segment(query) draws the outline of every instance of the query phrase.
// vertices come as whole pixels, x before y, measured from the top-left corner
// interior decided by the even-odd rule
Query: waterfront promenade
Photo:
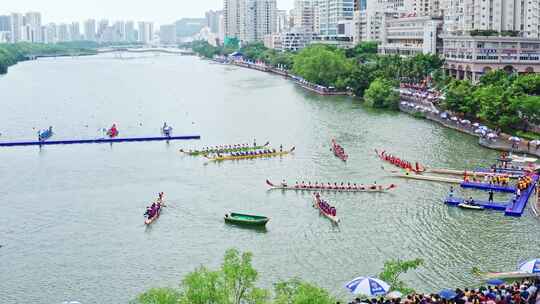
[[[468,121],[462,122],[463,120],[458,118],[454,119],[454,114],[446,111],[447,115],[440,115],[445,112],[436,106],[431,102],[421,98],[415,97],[401,93],[400,98],[401,102],[399,107],[401,111],[416,116],[420,116],[426,119],[433,121],[451,129],[477,137],[479,145],[492,149],[501,151],[517,153],[524,153],[534,155],[540,157],[540,146],[525,140],[521,140],[518,142],[510,140],[514,136],[504,133],[499,133],[496,138],[489,138],[481,133],[477,133],[478,127],[472,122]]]

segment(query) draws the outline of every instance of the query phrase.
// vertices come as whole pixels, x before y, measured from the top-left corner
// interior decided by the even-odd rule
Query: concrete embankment
[[[501,133],[497,139],[489,139],[481,136],[475,132],[475,127],[470,124],[462,124],[458,121],[453,121],[449,119],[445,119],[434,113],[426,111],[422,112],[412,107],[400,104],[400,109],[401,111],[417,117],[422,117],[440,124],[448,128],[477,137],[479,145],[492,149],[501,151],[517,153],[524,153],[540,157],[540,145],[529,144],[531,143],[529,141],[523,140],[517,143],[510,140],[511,135]],[[419,103],[402,95],[401,100],[411,103],[411,102],[425,107],[426,103]]]

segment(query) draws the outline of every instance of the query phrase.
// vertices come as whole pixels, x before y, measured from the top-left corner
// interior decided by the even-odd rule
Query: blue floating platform
[[[190,140],[198,140],[201,138],[200,135],[185,135],[187,136],[155,137],[139,137],[117,138],[84,139],[62,140],[34,141],[5,142],[0,142],[0,147],[34,146],[59,145],[82,144],[93,144],[108,143],[131,142],[138,142],[161,141]]]
[[[508,208],[509,204],[508,202],[491,202],[475,200],[476,201],[474,201],[476,205],[484,207],[486,209],[501,211],[505,211]],[[465,201],[463,198],[455,197],[449,197],[445,200],[445,204],[458,207],[457,206]]]
[[[489,191],[509,193],[515,193],[517,188],[513,187],[503,186],[492,184],[483,183],[471,182],[463,182],[459,185],[463,188],[475,189]]]
[[[496,168],[495,171],[495,173],[504,174],[517,175],[521,176],[525,175],[525,171],[522,169],[502,168]],[[492,171],[492,169],[488,168],[476,168],[475,170],[476,172],[480,172],[491,173]]]
[[[508,207],[505,211],[505,215],[508,216],[520,217],[523,213],[531,196],[535,193],[535,188],[539,178],[538,175],[533,175],[531,185],[521,193],[521,195],[515,202],[511,201]]]

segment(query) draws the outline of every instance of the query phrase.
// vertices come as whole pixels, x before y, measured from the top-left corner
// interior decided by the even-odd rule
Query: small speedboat
[[[466,209],[477,210],[484,210],[485,208],[483,206],[475,205],[468,203],[462,203],[458,204],[458,207]]]
[[[162,128],[162,134],[167,137],[170,137],[172,134],[173,129],[172,126],[167,125],[167,123],[164,123],[164,124]]]
[[[38,140],[40,141],[44,141],[52,137],[54,133],[53,132],[52,126],[51,126],[47,129],[46,129],[38,131]]]
[[[106,132],[107,136],[109,136],[111,138],[117,137],[119,133],[118,129],[117,128],[116,124],[113,124],[111,128]]]

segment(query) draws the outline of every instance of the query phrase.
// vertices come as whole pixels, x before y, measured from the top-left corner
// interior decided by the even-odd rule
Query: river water
[[[122,57],[110,55],[81,58],[46,59],[18,64],[0,79],[0,130],[3,140],[35,138],[36,129],[54,125],[56,139],[100,137],[100,129],[117,122],[122,136],[157,135],[164,120],[175,127],[175,134],[201,134],[201,141],[138,143],[10,148],[0,148],[0,202],[3,214],[0,218],[0,303],[60,303],[71,299],[86,303],[126,303],[142,290],[159,286],[177,286],[184,275],[201,264],[217,268],[227,247],[254,252],[254,265],[259,271],[261,286],[271,288],[273,282],[297,276],[329,289],[333,294],[345,298],[344,282],[359,275],[376,275],[389,258],[423,258],[425,266],[403,277],[414,289],[434,292],[443,287],[472,286],[480,282],[469,272],[474,265],[484,270],[514,270],[518,262],[539,255],[540,227],[528,210],[523,218],[509,218],[494,212],[470,212],[447,207],[441,202],[448,190],[448,185],[394,179],[385,174],[372,149],[380,147],[402,157],[436,167],[467,168],[489,164],[498,154],[477,146],[476,139],[400,113],[369,110],[358,101],[345,97],[321,97],[306,92],[285,79],[265,73],[211,63],[194,57],[152,56]],[[391,194],[325,194],[337,208],[341,223],[338,229],[312,209],[310,194],[266,190],[265,179],[373,182],[399,184]],[[259,143],[269,140],[276,146],[297,146],[294,155],[280,158],[206,164],[205,159],[183,156],[177,149],[219,144],[252,142],[255,137]],[[233,210],[271,216],[266,232],[241,229],[224,224],[223,215]],[[152,227],[143,226],[144,207],[161,191],[165,192],[170,205]],[[346,165],[329,153],[329,142],[334,136],[351,155]]]

